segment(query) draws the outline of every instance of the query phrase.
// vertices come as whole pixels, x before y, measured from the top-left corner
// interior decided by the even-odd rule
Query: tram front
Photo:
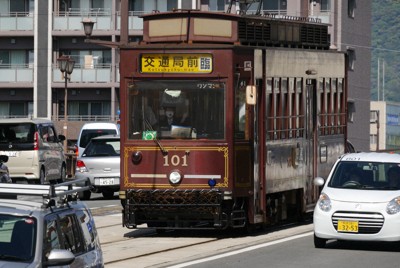
[[[127,90],[127,112],[123,125],[127,130],[122,130],[121,145],[123,152],[121,171],[122,178],[120,194],[124,204],[124,225],[129,228],[136,228],[142,224],[160,229],[165,228],[227,228],[227,216],[222,206],[232,198],[228,181],[229,159],[228,155],[229,147],[226,141],[226,82],[219,80],[205,79],[139,79],[128,82]]]

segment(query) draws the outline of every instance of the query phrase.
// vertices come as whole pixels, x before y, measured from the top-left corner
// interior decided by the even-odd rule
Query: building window
[[[349,48],[347,49],[348,61],[348,66],[349,70],[354,70],[355,65],[356,55],[355,50],[353,48]]]
[[[286,12],[287,10],[287,0],[263,0],[263,10],[267,10],[265,11],[274,13],[277,12],[279,13],[283,11]]]
[[[214,11],[224,11],[225,9],[225,1],[223,0],[210,0],[209,5],[209,10]]]
[[[178,7],[178,5],[177,0],[168,0],[167,3],[167,9],[168,11],[172,11],[174,9]]]
[[[347,121],[350,123],[354,123],[354,114],[356,111],[354,100],[349,100],[348,103],[348,113],[347,118],[348,116]]]
[[[348,0],[348,15],[350,18],[354,18],[354,16],[356,5],[356,0]]]
[[[370,112],[370,123],[378,123],[379,119],[378,117],[379,113],[379,111],[377,110],[373,110],[371,111]],[[400,116],[399,117],[400,119]]]
[[[86,102],[72,101],[68,103],[68,119],[71,121],[79,121],[86,120],[101,121],[110,120],[111,110],[111,103],[108,101],[90,102]],[[63,105],[60,101],[60,109],[59,114],[63,114]]]
[[[192,6],[192,0],[181,0],[181,9],[190,9],[194,8]]]
[[[91,0],[91,8],[96,9],[104,9],[104,0]]]
[[[375,134],[371,134],[370,137],[370,144],[373,145],[377,144],[377,135]]]
[[[321,0],[321,12],[326,12],[330,11],[330,0]]]

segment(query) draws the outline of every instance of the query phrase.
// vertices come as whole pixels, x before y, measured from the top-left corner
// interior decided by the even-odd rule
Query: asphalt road
[[[121,226],[121,207],[117,194],[112,200],[106,200],[99,194],[94,194],[91,199],[87,202],[93,213],[100,238],[106,267],[169,267],[173,268],[190,267],[212,267],[227,268],[238,267],[307,268],[311,267],[337,268],[341,267],[362,268],[373,268],[400,267],[400,243],[357,243],[330,241],[325,249],[315,249],[313,244],[312,223],[301,225],[284,226],[278,229],[268,229],[249,235],[236,232],[206,231],[172,231],[160,234],[151,229],[137,229],[131,230]]]

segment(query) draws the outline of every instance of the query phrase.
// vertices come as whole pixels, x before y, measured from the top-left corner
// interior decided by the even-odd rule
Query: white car
[[[318,201],[315,208],[313,217],[314,223],[314,244],[316,248],[323,248],[328,240],[378,241],[400,241],[400,155],[387,153],[353,153],[342,156],[334,165],[326,181],[321,178],[315,178],[314,183],[320,186],[324,185]]]

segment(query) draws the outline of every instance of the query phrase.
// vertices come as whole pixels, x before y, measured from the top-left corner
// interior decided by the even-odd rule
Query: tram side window
[[[129,99],[128,104],[131,117],[129,124],[129,137],[133,139],[149,140],[158,139],[225,139],[225,85],[221,83],[206,81],[164,81],[150,80],[136,83],[129,92]]]
[[[235,138],[238,139],[247,139],[246,130],[247,117],[246,100],[246,96],[245,87],[243,86],[239,86],[236,91],[235,108]]]
[[[288,139],[302,136],[304,128],[304,115],[302,87],[303,79],[301,78],[283,78],[275,77],[267,79],[267,86],[266,91],[267,95],[266,102],[267,107],[266,112],[266,131],[268,140]]]
[[[321,78],[318,84],[319,88],[319,105],[318,109],[319,115],[319,131],[320,135],[332,135],[337,134],[344,133],[344,114],[343,83],[343,78]]]

